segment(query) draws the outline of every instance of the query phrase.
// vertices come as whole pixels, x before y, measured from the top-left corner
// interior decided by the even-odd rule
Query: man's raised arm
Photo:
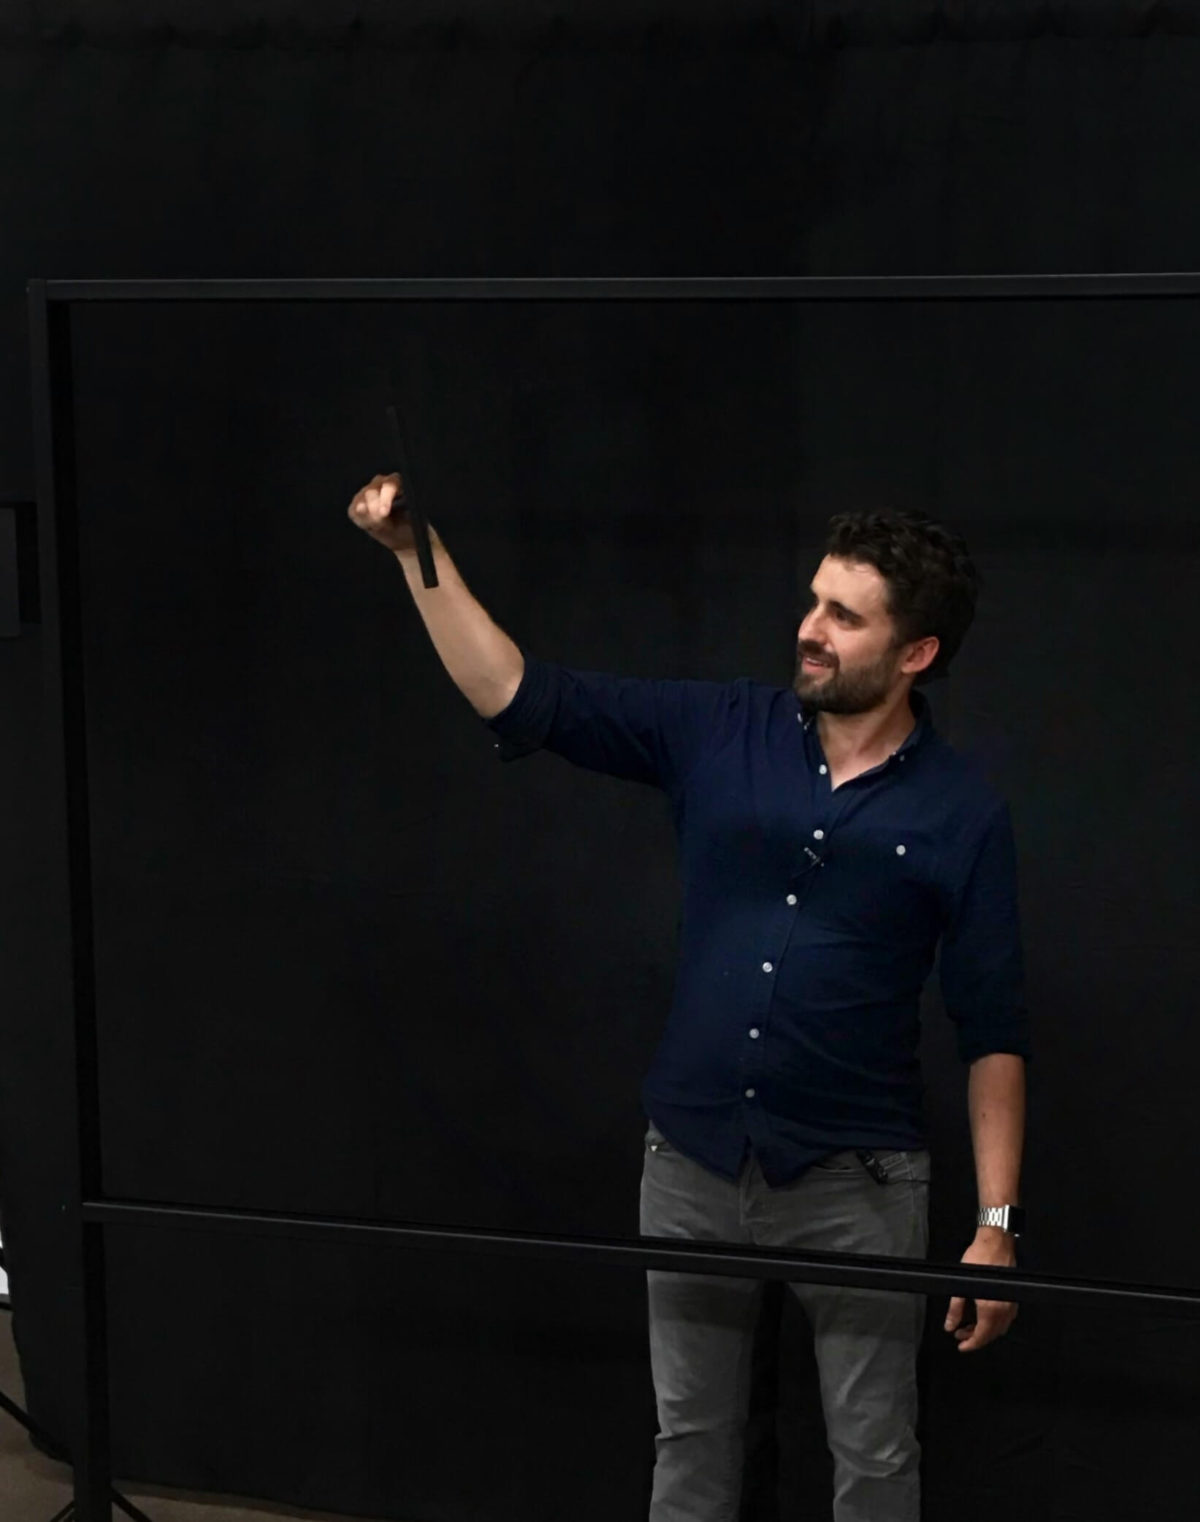
[[[517,691],[524,673],[524,658],[516,645],[495,623],[467,587],[436,532],[429,528],[439,586],[426,589],[420,571],[414,537],[405,507],[399,475],[377,475],[355,495],[348,509],[349,519],[392,552],[401,566],[415,603],[448,674],[480,716],[489,720],[508,707]]]

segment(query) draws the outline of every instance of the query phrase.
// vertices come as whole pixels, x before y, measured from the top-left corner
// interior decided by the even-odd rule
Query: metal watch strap
[[[1018,1236],[1024,1227],[1024,1210],[1020,1207],[1005,1205],[1005,1206],[979,1207],[977,1224],[981,1227],[997,1227]]]

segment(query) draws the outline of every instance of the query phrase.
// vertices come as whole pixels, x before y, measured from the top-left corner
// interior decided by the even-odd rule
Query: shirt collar
[[[914,728],[893,756],[902,756],[924,741],[934,731],[930,704],[924,693],[915,687],[910,689],[909,702],[915,721]],[[811,734],[818,710],[797,697],[797,704],[804,731]]]

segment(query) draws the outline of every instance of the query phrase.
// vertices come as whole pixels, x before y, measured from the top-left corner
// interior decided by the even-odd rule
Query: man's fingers
[[[956,1297],[951,1300],[945,1324],[945,1330],[953,1331],[960,1325],[965,1309],[965,1297]]]
[[[360,523],[379,523],[388,516],[398,495],[403,498],[402,482],[399,475],[394,473],[386,476],[378,475],[354,496],[348,510],[349,517]]]
[[[955,1335],[959,1352],[971,1352],[983,1347],[1006,1333],[1015,1319],[1019,1308],[1015,1303],[990,1301],[976,1301],[977,1319],[975,1325],[959,1328]]]
[[[372,506],[373,488],[365,487],[358,492],[352,499],[348,511],[350,517],[355,521],[360,523],[370,521],[372,517]]]

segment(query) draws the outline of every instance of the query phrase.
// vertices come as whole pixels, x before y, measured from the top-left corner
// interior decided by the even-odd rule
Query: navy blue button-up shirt
[[[734,1180],[751,1145],[769,1185],[785,1184],[822,1156],[844,1148],[917,1148],[925,1145],[918,1049],[920,995],[941,942],[940,983],[964,1062],[998,1051],[1029,1056],[1012,828],[1008,807],[982,775],[937,734],[920,691],[910,694],[917,726],[886,762],[833,789],[814,716],[791,690],[742,679],[731,682],[637,679],[575,670],[527,656],[523,680],[510,706],[488,722],[508,760],[544,747],[585,768],[657,786],[669,797],[679,838],[683,896],[679,963],[670,1014],[643,1090],[645,1112],[678,1149],[720,1175]]]

